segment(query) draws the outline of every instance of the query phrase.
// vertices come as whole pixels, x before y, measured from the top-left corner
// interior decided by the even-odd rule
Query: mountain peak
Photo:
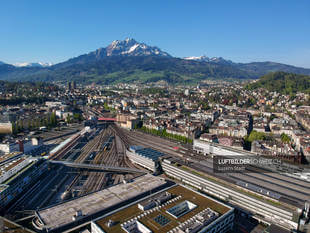
[[[66,62],[57,64],[56,66],[60,66],[64,67],[73,64],[83,64],[91,62],[97,62],[101,60],[106,59],[109,57],[126,57],[145,56],[168,57],[173,57],[155,46],[150,46],[144,43],[138,42],[132,38],[126,38],[123,40],[115,40],[110,43],[107,47],[103,47],[89,53],[70,59]]]
[[[157,47],[153,46],[150,46],[144,43],[137,42],[135,39],[131,38],[127,38],[124,40],[115,40],[109,45],[105,48],[105,55],[108,56],[171,56],[167,53],[162,51]]]
[[[124,40],[128,43],[133,41],[136,42],[136,40],[132,38],[127,37],[127,38]]]
[[[207,61],[208,63],[209,59],[207,56],[203,55],[201,56],[196,57],[198,56],[185,57],[184,59],[187,60],[204,61]]]
[[[122,42],[126,42],[127,43],[132,41],[136,42],[136,40],[132,38],[126,37],[128,38],[126,38],[123,40],[116,40],[112,41],[111,45],[112,44],[117,44]]]
[[[197,57],[194,56],[182,58],[186,60],[191,60],[205,62],[215,63],[226,64],[232,64],[233,62],[229,60],[227,60],[221,57],[208,57],[204,55]]]

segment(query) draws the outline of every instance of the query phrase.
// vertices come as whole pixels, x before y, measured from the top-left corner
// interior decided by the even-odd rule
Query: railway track
[[[99,164],[104,164],[109,166],[132,167],[136,168],[129,160],[126,155],[126,148],[130,147],[129,141],[122,131],[117,126],[111,125],[107,128],[107,132],[114,136],[114,140],[108,151],[102,151],[98,153],[98,157],[95,158],[94,163]],[[110,174],[99,172],[91,175],[93,178],[90,177],[90,181],[87,182],[86,187],[86,191],[94,190],[92,191],[98,190],[104,187],[105,183],[112,179],[114,185],[124,180],[124,175],[116,174]],[[125,174],[125,178],[133,178],[133,174]]]
[[[104,139],[105,135],[105,131],[101,131],[94,139],[89,142],[82,148],[80,156],[76,159],[76,162],[83,163],[88,157],[91,152],[97,150],[97,149],[100,145],[100,144]]]
[[[90,141],[83,147],[79,156],[75,161],[81,163],[87,163],[111,166],[127,167],[136,168],[130,161],[126,155],[126,149],[131,145],[128,139],[123,130],[119,128],[115,125],[109,125],[106,129],[101,131]],[[83,195],[91,192],[99,190],[103,188],[108,184],[116,184],[120,182],[124,179],[130,179],[135,176],[132,174],[126,174],[124,175],[120,174],[97,172],[87,172],[84,174],[88,177],[83,185],[83,189],[79,191],[79,195]],[[81,174],[79,174],[72,182],[68,187],[67,191],[71,191],[81,178]],[[115,140],[111,140],[112,137]],[[107,145],[109,146],[102,146]]]
[[[94,158],[90,158],[91,152],[92,153],[98,149],[103,141],[104,141],[106,136],[106,132],[104,131],[100,131],[98,135],[97,135],[82,148],[81,151],[80,155],[75,160],[75,162],[82,163],[87,162],[91,162],[97,158],[98,161],[98,152]],[[82,173],[80,173],[74,178],[74,179],[71,183],[66,190],[66,192],[72,192],[73,189],[75,185],[79,182],[82,177]],[[92,172],[85,172],[87,173],[83,173],[84,174],[83,177],[86,175],[88,178],[85,183],[84,185],[86,185],[90,182],[88,181],[92,176]],[[88,159],[89,157],[90,159],[90,161],[86,159]]]
[[[131,144],[128,138],[127,139],[127,135],[123,132],[124,131],[117,126],[113,124],[111,126],[110,124],[110,128],[115,132],[115,134],[119,136],[127,149],[129,149],[129,148]]]
[[[98,152],[94,159],[90,163],[96,164],[100,164],[111,165],[111,166],[118,165],[116,164],[114,155],[115,153],[115,145],[114,141],[112,141],[110,147],[109,145],[110,150],[106,150],[106,147],[102,149],[102,144],[110,140],[113,135],[113,132],[109,129],[107,129],[106,132],[105,137],[102,136],[99,140],[99,143],[97,143],[96,149]],[[87,181],[85,182],[84,189],[81,194],[89,193],[88,192],[100,190],[104,185],[108,179],[107,180],[107,175],[106,173],[98,172],[90,172]]]
[[[248,182],[253,184],[257,184],[261,187],[274,192],[278,193],[281,189],[282,191],[281,195],[287,198],[294,198],[298,203],[298,198],[305,200],[309,199],[309,183],[298,180],[276,173],[267,173],[263,170],[259,168],[255,168],[255,171],[249,173],[241,174],[231,174],[229,178],[233,178],[235,180],[239,180],[244,179],[245,182]],[[207,157],[199,155],[190,156],[191,152],[189,149],[181,147],[183,152],[181,156],[179,152],[174,150],[170,143],[161,143],[162,139],[149,135],[144,134],[135,132],[128,132],[124,131],[127,135],[128,139],[133,143],[137,145],[141,145],[147,147],[151,147],[166,154],[175,155],[179,157],[184,157],[191,158],[198,162],[206,161]],[[141,141],[142,134],[146,140]],[[222,177],[222,179],[226,180],[226,177]]]

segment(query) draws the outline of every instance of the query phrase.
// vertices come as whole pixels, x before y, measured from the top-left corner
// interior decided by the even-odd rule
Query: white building
[[[201,153],[205,155],[209,154],[220,155],[227,155],[231,156],[235,155],[236,156],[245,155],[249,155],[250,153],[251,152],[235,149],[236,148],[231,148],[214,143],[209,142],[200,140],[194,140],[193,143],[193,150],[197,152],[197,153]]]
[[[260,215],[264,217],[264,221],[276,223],[290,229],[297,229],[298,225],[293,216],[294,212],[292,209],[288,209],[280,208],[279,206],[267,203],[263,201],[232,189],[209,179],[200,175],[193,173],[189,170],[178,167],[173,164],[173,162],[168,159],[164,159],[161,165],[165,173],[169,176],[181,181],[186,184],[196,188],[210,194],[210,195],[229,202],[232,204],[240,206],[244,208],[252,213]]]
[[[163,156],[164,154],[150,148],[145,148],[138,146],[133,146],[131,147],[130,147],[129,151],[126,151],[126,154],[130,160],[134,163],[139,165],[147,169],[155,172],[159,165],[159,157]]]

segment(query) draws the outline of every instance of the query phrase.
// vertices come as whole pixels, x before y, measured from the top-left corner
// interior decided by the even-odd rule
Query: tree
[[[15,121],[14,123],[13,121],[12,126],[12,132],[14,135],[18,133],[18,127]]]
[[[43,126],[49,127],[47,126],[49,126],[48,122],[48,118],[45,118],[43,121]]]
[[[72,119],[71,115],[68,115],[66,118],[66,122],[69,123],[73,122],[72,121]]]
[[[250,133],[250,134],[246,139],[247,141],[252,142],[258,140],[265,140],[267,139],[267,135],[266,134],[262,132],[258,132],[254,130]]]
[[[29,131],[30,130],[32,129],[31,120],[29,119],[27,123],[27,127]]]
[[[36,118],[35,123],[36,128],[38,129],[40,127],[41,123],[40,119],[38,118]]]
[[[288,143],[292,140],[291,139],[287,134],[283,133],[281,135],[281,141],[284,143]]]
[[[18,129],[19,133],[21,130],[22,132],[24,128],[23,121],[21,118],[18,122]]]
[[[73,116],[74,120],[78,120],[79,122],[82,121],[82,117],[83,119],[82,114],[78,113],[74,113]]]
[[[57,113],[53,112],[50,117],[50,122],[51,126],[55,127],[56,125],[57,127],[57,121],[56,114]]]

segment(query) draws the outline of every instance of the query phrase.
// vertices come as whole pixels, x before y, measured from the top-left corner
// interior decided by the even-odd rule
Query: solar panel
[[[271,191],[252,184],[251,183],[247,183],[242,181],[237,181],[236,184],[243,187],[261,194],[272,197],[272,198],[279,199],[281,198],[281,195],[277,193]]]
[[[159,157],[165,155],[161,152],[157,151],[150,148],[139,148],[135,150],[136,153],[142,156],[153,159],[154,160],[158,159]]]
[[[155,222],[162,226],[166,226],[165,225],[170,222],[170,220],[166,217],[162,215],[159,215],[155,217],[154,220]]]

